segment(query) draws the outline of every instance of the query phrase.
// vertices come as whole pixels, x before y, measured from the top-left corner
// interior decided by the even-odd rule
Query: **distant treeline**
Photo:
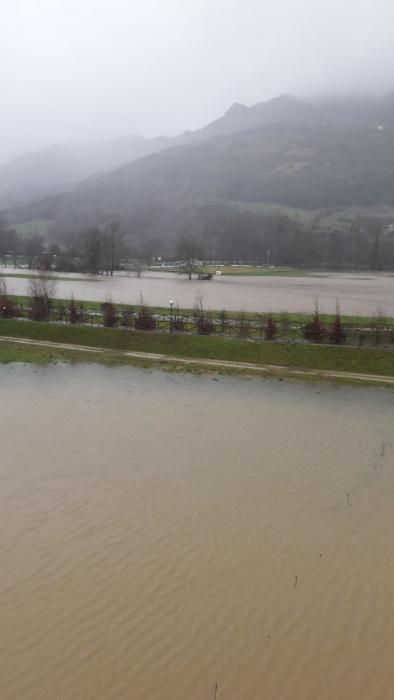
[[[111,274],[126,260],[131,258],[150,264],[153,258],[213,261],[219,260],[228,264],[241,261],[306,268],[320,267],[351,269],[394,269],[394,227],[389,220],[376,217],[358,217],[342,228],[321,228],[317,221],[304,222],[284,215],[270,215],[214,205],[201,207],[188,216],[179,215],[170,233],[167,225],[162,235],[152,235],[147,220],[122,221],[121,217],[115,217],[96,226],[85,226],[67,231],[50,231],[47,239],[37,233],[24,238],[4,220],[0,221],[0,263],[17,265],[19,256],[24,256],[27,267],[34,268]]]

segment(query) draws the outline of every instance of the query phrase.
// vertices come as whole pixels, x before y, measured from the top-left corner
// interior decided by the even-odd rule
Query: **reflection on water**
[[[219,310],[224,309],[230,310],[287,312],[312,311],[318,297],[320,309],[326,313],[334,313],[338,299],[343,313],[363,315],[375,314],[379,308],[386,315],[394,316],[394,274],[355,274],[335,273],[302,277],[219,277],[207,282],[195,280],[190,281],[184,276],[171,273],[144,273],[138,280],[134,274],[120,274],[113,277],[80,275],[81,281],[76,280],[78,275],[70,274],[71,281],[58,281],[57,294],[58,298],[70,298],[72,293],[78,300],[104,301],[110,296],[115,303],[138,304],[141,293],[147,305],[166,306],[171,298],[181,307],[190,308],[194,305],[197,293],[201,293],[207,308]],[[25,295],[27,279],[18,279],[14,277],[7,280],[9,293]],[[62,277],[68,277],[67,273],[60,273]],[[0,272],[6,272],[5,268],[0,268]]]
[[[167,375],[154,371],[59,366],[43,369],[3,365],[0,369],[0,502],[2,517],[0,534],[1,700],[24,699],[176,700],[212,698],[218,682],[217,699],[322,700],[388,700],[392,698],[393,579],[394,393],[386,390],[321,387],[271,381]]]

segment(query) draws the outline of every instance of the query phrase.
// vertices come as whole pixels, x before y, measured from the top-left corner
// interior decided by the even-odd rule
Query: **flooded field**
[[[231,700],[390,700],[393,696],[392,642],[394,630],[393,580],[394,392],[387,390],[329,387],[237,378],[183,376],[137,369],[61,365],[45,368],[0,365],[0,504],[3,522],[0,531],[1,700],[98,700],[214,700]]]
[[[171,299],[181,307],[189,308],[194,305],[197,293],[202,293],[206,308],[221,310],[268,311],[310,312],[318,299],[321,310],[327,313],[334,313],[338,299],[344,314],[373,315],[380,309],[386,315],[394,316],[394,274],[331,273],[298,277],[240,277],[224,276],[208,281],[189,280],[184,276],[171,273],[156,273],[146,272],[139,279],[133,274],[118,274],[112,277],[69,274],[70,280],[59,280],[57,287],[57,297],[70,298],[72,293],[79,300],[105,301],[110,296],[114,302],[137,304],[141,293],[147,305],[166,306]],[[9,292],[15,294],[26,294],[27,279],[13,277],[7,280]],[[7,273],[6,268],[0,268],[0,272]],[[66,273],[58,273],[62,277],[68,277]],[[7,269],[14,275],[14,270]]]

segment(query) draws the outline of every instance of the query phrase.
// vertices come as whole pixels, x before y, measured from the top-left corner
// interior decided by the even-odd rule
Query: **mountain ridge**
[[[200,129],[185,132],[175,137],[160,137],[146,139],[138,135],[104,141],[59,143],[37,152],[27,153],[0,166],[0,210],[8,209],[74,188],[80,182],[95,174],[114,170],[123,163],[131,162],[173,146],[184,145],[209,139],[213,137],[245,131],[258,127],[287,123],[317,125],[377,126],[394,127],[394,92],[380,98],[327,98],[318,100],[297,98],[290,95],[281,95],[249,107],[236,102],[220,117]]]
[[[61,192],[7,212],[11,225],[34,220],[50,220],[55,237],[96,225],[105,225],[112,216],[118,217],[126,237],[142,241],[174,242],[181,231],[190,229],[202,231],[207,207],[222,213],[224,218],[237,206],[258,207],[265,203],[312,211],[345,208],[394,207],[394,97],[381,102],[352,100],[346,102],[330,101],[325,109],[318,109],[290,96],[281,96],[272,101],[248,107],[235,104],[222,117],[199,131],[161,142],[157,151],[123,164],[112,170],[93,174],[67,192]]]

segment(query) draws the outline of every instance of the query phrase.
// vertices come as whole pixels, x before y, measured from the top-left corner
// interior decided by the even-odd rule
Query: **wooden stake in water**
[[[214,700],[216,700],[217,696],[218,686],[217,682],[215,685],[214,694]]]

